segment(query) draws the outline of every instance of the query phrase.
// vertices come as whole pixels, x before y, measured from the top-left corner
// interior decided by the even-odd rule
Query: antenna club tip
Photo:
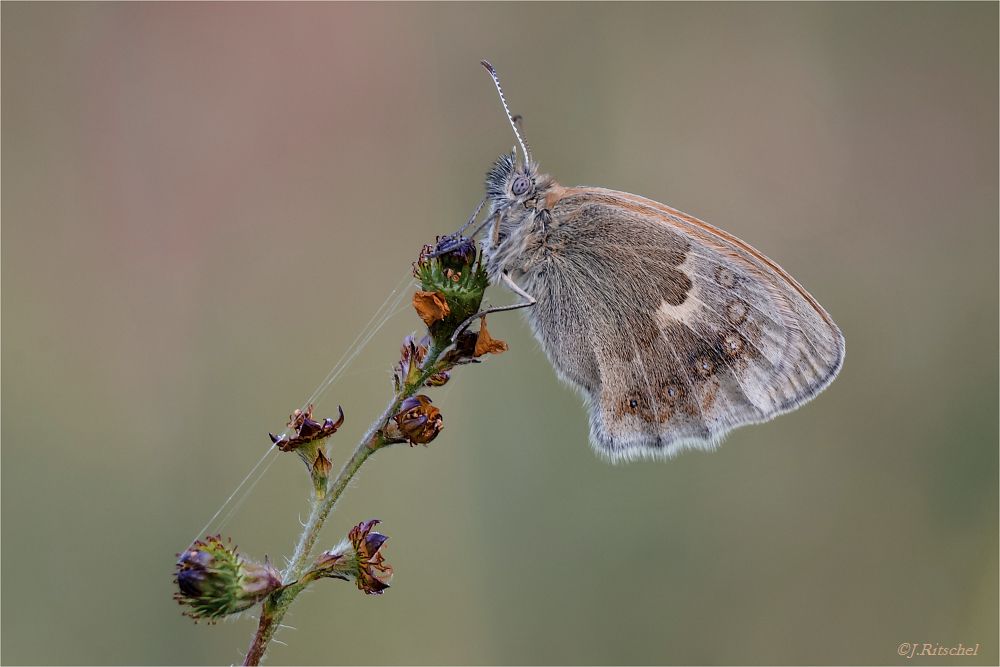
[[[489,71],[493,74],[495,74],[495,70],[491,64],[486,60],[480,60],[481,64]]]

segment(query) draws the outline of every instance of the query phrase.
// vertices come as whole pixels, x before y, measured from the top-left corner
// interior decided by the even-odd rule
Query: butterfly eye
[[[516,178],[512,186],[512,190],[515,196],[520,196],[527,192],[530,187],[530,180],[526,177],[523,176]]]

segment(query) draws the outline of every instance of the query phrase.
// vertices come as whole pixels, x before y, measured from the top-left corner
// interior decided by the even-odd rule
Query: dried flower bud
[[[323,451],[320,449],[317,453],[316,458],[312,465],[311,476],[314,480],[321,480],[324,488],[325,488],[325,484],[329,477],[330,472],[332,468],[332,463],[326,457]]]
[[[339,406],[339,419],[335,422],[329,418],[320,423],[312,419],[313,404],[309,404],[306,411],[296,410],[291,415],[287,426],[296,430],[294,437],[278,437],[273,434],[269,434],[274,445],[284,452],[295,451],[305,464],[312,480],[317,497],[324,497],[331,465],[322,448],[323,441],[338,430],[345,420],[344,412]]]
[[[422,395],[408,398],[403,401],[399,413],[393,417],[399,436],[409,442],[411,446],[415,444],[427,444],[435,438],[443,426],[443,421],[439,410],[431,404],[430,400],[427,396]]]
[[[422,373],[421,368],[426,358],[431,341],[429,336],[425,336],[418,341],[414,341],[414,336],[410,335],[405,338],[402,345],[400,362],[392,369],[395,371],[396,391],[400,389],[401,382],[408,384],[416,382]],[[440,370],[425,380],[424,386],[443,386],[450,378],[450,367],[446,364],[438,364]]]
[[[389,537],[370,531],[381,521],[373,519],[362,523],[352,529],[346,539],[333,549],[322,553],[314,564],[309,578],[329,577],[356,581],[359,588],[367,594],[380,594],[389,586],[387,582],[392,576],[392,567],[385,562],[380,550]]]
[[[245,559],[236,553],[236,548],[228,548],[218,535],[195,543],[179,557],[175,579],[180,591],[173,596],[180,604],[190,606],[192,610],[183,613],[197,620],[206,619],[212,623],[225,616],[248,609],[282,587],[281,574],[265,559],[263,566]]]
[[[294,451],[317,440],[321,440],[335,433],[344,422],[345,418],[342,408],[338,406],[339,418],[336,422],[329,418],[324,419],[322,425],[312,419],[313,404],[309,404],[305,413],[297,409],[291,415],[287,426],[296,430],[296,434],[292,438],[274,436],[273,432],[269,435],[272,441],[281,451],[287,452]]]
[[[410,335],[405,338],[402,345],[400,363],[393,369],[398,372],[405,383],[411,383],[416,381],[419,377],[421,372],[420,368],[426,357],[430,341],[429,337],[425,336],[418,342],[414,342],[414,336]]]

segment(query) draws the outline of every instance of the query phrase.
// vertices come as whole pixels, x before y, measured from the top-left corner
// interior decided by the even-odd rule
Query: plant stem
[[[250,650],[245,660],[244,665],[259,665],[269,640],[273,635],[275,626],[280,622],[280,618],[274,616],[273,612],[269,613],[269,607],[273,607],[273,602],[269,599],[265,601],[261,615],[259,626]]]
[[[265,600],[261,612],[258,629],[243,665],[259,665],[268,645],[287,610],[295,598],[307,586],[294,584],[307,571],[311,552],[326,519],[336,504],[351,479],[364,462],[377,450],[391,443],[383,437],[382,430],[391,418],[397,414],[404,400],[414,395],[429,377],[435,373],[438,359],[449,345],[447,341],[440,344],[433,342],[417,379],[402,386],[386,409],[361,440],[335,479],[328,485],[326,495],[322,498],[313,500],[310,515],[301,535],[290,564],[282,576],[286,587],[275,592]]]

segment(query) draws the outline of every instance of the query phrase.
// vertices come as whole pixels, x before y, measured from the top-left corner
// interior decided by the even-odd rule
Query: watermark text
[[[923,644],[903,642],[898,648],[898,655],[910,658],[925,656],[942,656],[946,655],[957,656],[973,656],[977,655],[979,645],[978,643],[973,646],[967,647],[960,644],[956,647],[944,646],[940,644],[931,644],[927,643]]]

